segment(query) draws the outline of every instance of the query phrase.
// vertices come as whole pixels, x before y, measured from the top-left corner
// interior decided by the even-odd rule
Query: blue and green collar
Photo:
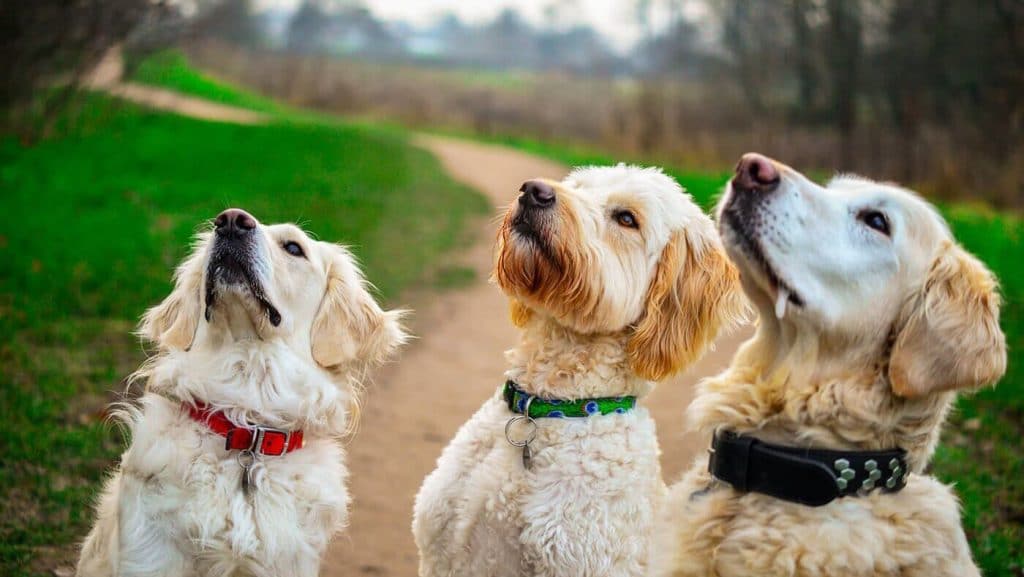
[[[597,415],[622,414],[636,408],[636,396],[609,397],[571,400],[546,399],[528,393],[518,388],[513,381],[507,380],[503,389],[503,397],[507,404],[510,411],[533,418],[573,418],[588,417]]]

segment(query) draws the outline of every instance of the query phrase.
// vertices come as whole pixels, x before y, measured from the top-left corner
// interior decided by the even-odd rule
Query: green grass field
[[[265,222],[296,221],[322,239],[350,244],[385,299],[414,284],[453,285],[464,281],[465,271],[447,271],[438,264],[445,251],[465,241],[466,221],[489,210],[485,198],[449,179],[432,156],[409,145],[402,133],[341,123],[281,122],[256,128],[203,122],[147,110],[92,94],[61,122],[58,136],[26,148],[12,137],[0,137],[0,181],[3,215],[0,225],[0,404],[3,408],[0,447],[0,575],[49,575],[53,567],[73,564],[75,542],[88,529],[90,506],[104,472],[122,450],[120,436],[103,421],[105,408],[145,355],[131,332],[139,315],[169,292],[172,269],[187,251],[191,237],[224,207],[241,205]],[[183,89],[199,84],[222,95],[221,102],[260,104],[260,99],[183,70],[174,77]]]

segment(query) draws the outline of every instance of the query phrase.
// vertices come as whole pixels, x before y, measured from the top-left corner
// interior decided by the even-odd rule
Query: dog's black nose
[[[253,216],[241,209],[232,208],[224,211],[217,216],[214,222],[216,233],[221,236],[239,236],[256,228],[257,222]]]
[[[552,186],[540,180],[530,180],[523,183],[520,189],[522,194],[519,198],[519,202],[525,206],[541,208],[548,208],[554,205],[556,198],[555,190]]]

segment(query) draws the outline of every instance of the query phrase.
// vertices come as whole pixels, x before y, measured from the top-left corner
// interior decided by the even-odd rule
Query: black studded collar
[[[894,493],[905,487],[909,473],[905,451],[901,449],[878,451],[847,451],[801,448],[768,444],[754,437],[719,430],[712,442],[709,470],[714,477],[731,485],[737,491],[762,493],[781,499],[810,506],[823,506],[838,498],[865,495],[874,491]]]

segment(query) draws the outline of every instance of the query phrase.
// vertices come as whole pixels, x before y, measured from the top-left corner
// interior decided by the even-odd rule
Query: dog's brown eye
[[[299,244],[293,241],[288,241],[282,244],[282,248],[291,255],[297,257],[305,257],[304,252]]]
[[[875,210],[864,210],[859,213],[858,218],[867,226],[887,236],[890,236],[890,229],[888,220],[884,214]]]
[[[632,212],[625,210],[617,212],[613,215],[617,223],[621,226],[634,229],[638,228],[638,223],[636,217]]]

